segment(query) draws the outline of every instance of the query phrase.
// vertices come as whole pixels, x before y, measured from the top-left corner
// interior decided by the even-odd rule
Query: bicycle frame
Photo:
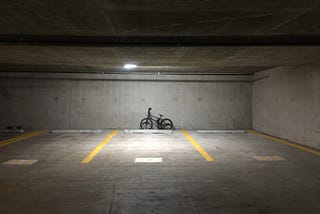
[[[152,122],[158,126],[160,126],[162,118],[161,117],[157,117],[151,114],[149,114],[151,115],[147,117],[152,121]]]
[[[151,120],[153,123],[157,125],[157,127],[160,127],[161,125],[162,120],[162,116],[158,117],[155,116],[151,114],[151,108],[148,109],[148,114],[147,118]]]

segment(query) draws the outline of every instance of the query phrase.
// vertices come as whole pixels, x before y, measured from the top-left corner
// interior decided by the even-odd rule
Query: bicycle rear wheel
[[[147,118],[144,118],[140,123],[140,128],[143,129],[152,129],[153,125],[153,121],[152,123],[151,119]]]
[[[172,129],[173,128],[173,124],[171,120],[166,118],[167,119],[164,119],[161,123],[161,128],[164,129]]]

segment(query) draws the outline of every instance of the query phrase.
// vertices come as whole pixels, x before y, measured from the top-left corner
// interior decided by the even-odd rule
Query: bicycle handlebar
[[[152,108],[149,107],[148,110],[148,112],[150,112]]]

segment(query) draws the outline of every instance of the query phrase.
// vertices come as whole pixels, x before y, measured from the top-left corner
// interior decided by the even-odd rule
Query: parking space
[[[31,210],[35,213],[197,213],[313,213],[320,208],[318,201],[320,192],[320,174],[317,170],[320,166],[319,155],[266,139],[251,133],[227,134],[200,134],[195,131],[186,131],[193,141],[184,132],[177,130],[170,134],[127,134],[122,131],[106,130],[99,134],[57,134],[41,133],[32,137],[4,146],[0,148],[0,188],[3,192],[0,196],[0,213],[28,213],[24,210]],[[30,165],[20,165],[2,164],[9,160],[38,160]],[[87,163],[82,162],[95,151]],[[210,156],[213,161],[208,161],[203,152]],[[137,158],[144,161],[136,162]]]
[[[126,134],[121,131],[105,146],[107,147],[99,152],[89,164],[99,164],[103,163],[119,165],[119,164],[132,165],[137,165],[134,160],[137,158],[163,158],[161,165],[187,165],[192,164],[196,161],[205,163],[206,161],[188,141],[182,134],[180,131],[176,131],[172,134]]]

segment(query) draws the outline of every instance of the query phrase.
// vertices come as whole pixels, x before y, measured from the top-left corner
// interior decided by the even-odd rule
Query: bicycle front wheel
[[[151,119],[147,118],[144,118],[140,123],[140,128],[143,129],[152,129],[153,125],[153,121],[152,123]]]
[[[161,128],[164,129],[172,129],[173,128],[173,124],[171,120],[169,119],[164,119],[161,123]]]

